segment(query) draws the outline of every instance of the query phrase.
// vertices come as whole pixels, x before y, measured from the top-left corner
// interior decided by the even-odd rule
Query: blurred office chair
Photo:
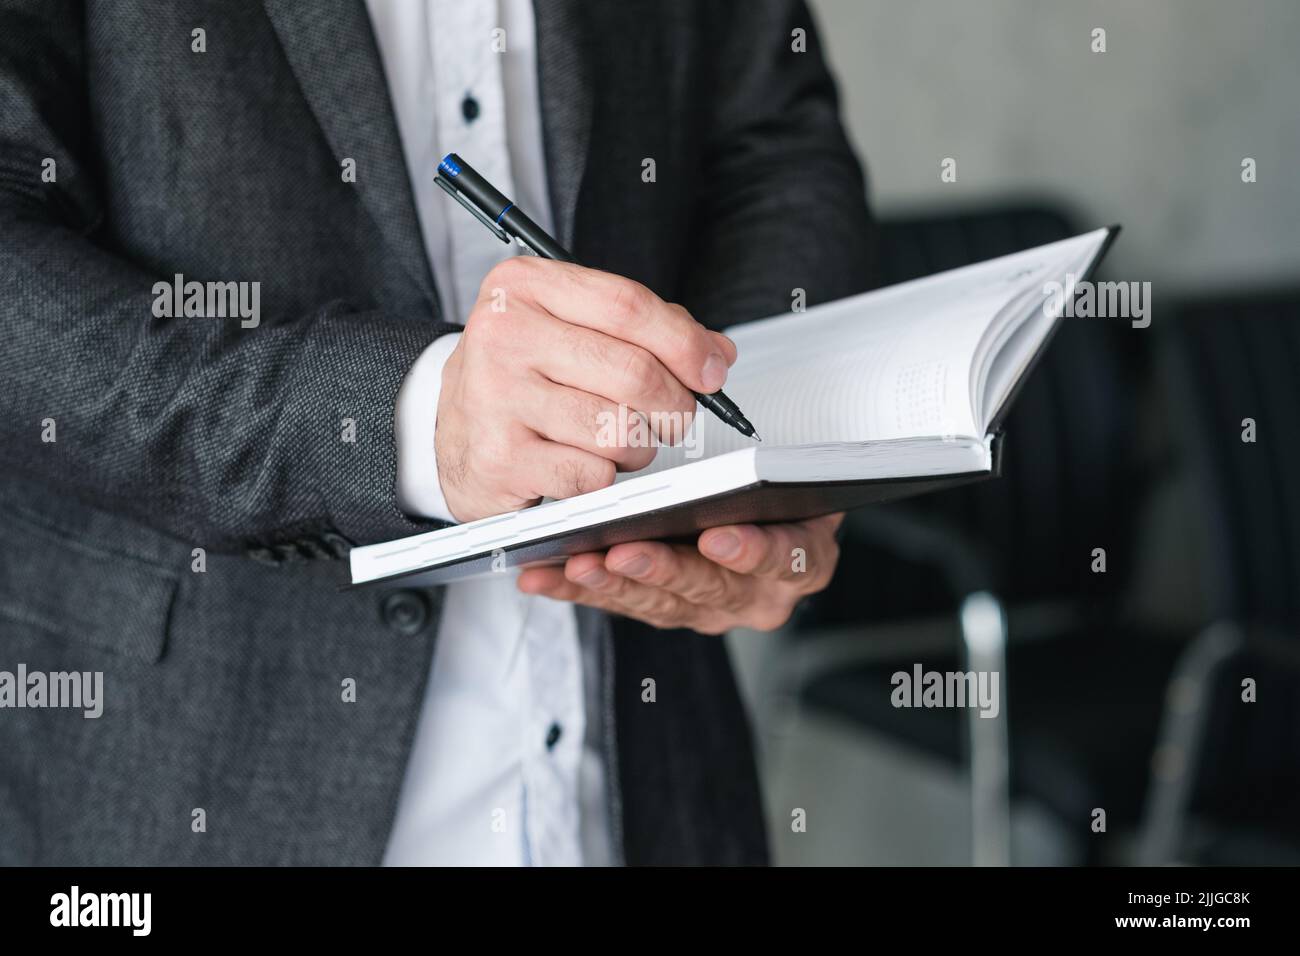
[[[1067,319],[1007,418],[1002,478],[945,493],[854,512],[846,522],[842,562],[832,587],[809,606],[787,643],[792,666],[775,665],[803,706],[873,729],[946,761],[970,767],[973,863],[1002,864],[1009,860],[1008,827],[1010,794],[1032,796],[1075,832],[1085,832],[1093,807],[1136,824],[1160,711],[1159,695],[1138,689],[1163,686],[1173,662],[1165,649],[1131,642],[1117,621],[1136,512],[1145,484],[1135,448],[1135,403],[1145,341],[1116,320]],[[1075,235],[1079,231],[1053,209],[1026,207],[944,218],[881,223],[883,274],[889,284]],[[976,710],[908,710],[890,705],[890,675],[918,663],[928,670],[997,670],[1002,676],[1002,711],[997,719],[980,718]],[[870,630],[881,621],[937,617],[953,619],[960,641],[938,631],[938,642],[874,647]],[[1097,703],[1110,707],[1126,732],[1116,740],[1097,732]],[[1095,547],[1107,549],[1108,573],[1094,575],[1089,568]]]
[[[1300,291],[1209,300],[1181,308],[1165,337],[1161,367],[1180,413],[1180,432],[1197,485],[1196,514],[1189,515],[1209,532],[1204,584],[1216,620],[1186,652],[1169,687],[1141,853],[1145,863],[1300,863]],[[1255,681],[1256,701],[1244,701],[1246,679]],[[1254,442],[1242,440],[1253,421]]]

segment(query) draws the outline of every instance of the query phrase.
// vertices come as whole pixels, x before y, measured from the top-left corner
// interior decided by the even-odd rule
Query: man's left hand
[[[517,582],[521,591],[594,607],[643,621],[658,628],[689,628],[705,634],[720,634],[737,627],[767,631],[783,626],[800,600],[827,587],[840,555],[835,533],[844,516],[840,513],[796,523],[768,525],[738,525],[713,528],[702,533],[695,546],[648,541],[620,544],[603,553],[593,552],[570,557],[564,567],[531,568],[522,572]]]

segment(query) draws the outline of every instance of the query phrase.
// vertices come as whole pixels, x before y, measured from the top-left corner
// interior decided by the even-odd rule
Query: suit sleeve
[[[0,438],[5,472],[118,513],[130,514],[178,538],[219,551],[247,549],[334,531],[359,543],[429,529],[400,512],[395,494],[394,402],[405,372],[442,329],[432,324],[330,303],[307,315],[262,315],[260,326],[243,330],[237,320],[158,318],[153,313],[155,275],[95,243],[96,228],[106,214],[90,161],[80,5],[69,0],[2,0],[0,9],[0,203]]]
[[[802,0],[728,0],[702,7],[711,51],[708,141],[704,150],[701,189],[702,204],[696,213],[700,237],[693,252],[685,304],[702,321],[716,328],[791,310],[795,289],[803,289],[807,306],[861,292],[875,285],[875,245],[862,172],[839,123],[837,91],[825,64],[811,15]]]

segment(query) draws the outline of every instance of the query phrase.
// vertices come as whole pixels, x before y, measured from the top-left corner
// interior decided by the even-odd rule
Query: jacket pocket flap
[[[179,577],[174,572],[131,556],[115,553],[72,537],[62,530],[41,524],[36,517],[10,511],[6,516],[11,527],[0,546],[0,616],[71,641],[77,641],[149,663],[159,660],[165,643],[167,619]]]

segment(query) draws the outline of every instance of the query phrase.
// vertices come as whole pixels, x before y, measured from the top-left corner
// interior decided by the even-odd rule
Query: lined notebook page
[[[1044,283],[1089,260],[1101,246],[1107,230],[1097,232],[820,306],[801,314],[775,317],[731,329],[740,357],[724,386],[768,445],[874,441],[923,436],[961,436],[983,439],[985,421],[976,407],[989,366],[1009,342],[1030,354],[1044,333],[1018,338],[1014,333],[1027,317],[1041,312]],[[660,448],[654,462],[639,475],[755,445],[708,413],[697,415],[693,447]],[[1016,355],[1011,367],[1022,369],[1029,356]]]
[[[977,437],[968,399],[969,360],[982,327],[962,320],[951,299],[935,299],[920,321],[912,321],[912,305],[902,313],[862,298],[843,301],[802,314],[753,324],[732,330],[741,358],[732,369],[725,390],[755,426],[767,446],[866,441],[919,436],[960,434]],[[661,448],[649,470],[659,470],[756,444],[707,413],[700,413],[694,426],[693,447]],[[991,312],[997,304],[991,296],[978,306]]]

